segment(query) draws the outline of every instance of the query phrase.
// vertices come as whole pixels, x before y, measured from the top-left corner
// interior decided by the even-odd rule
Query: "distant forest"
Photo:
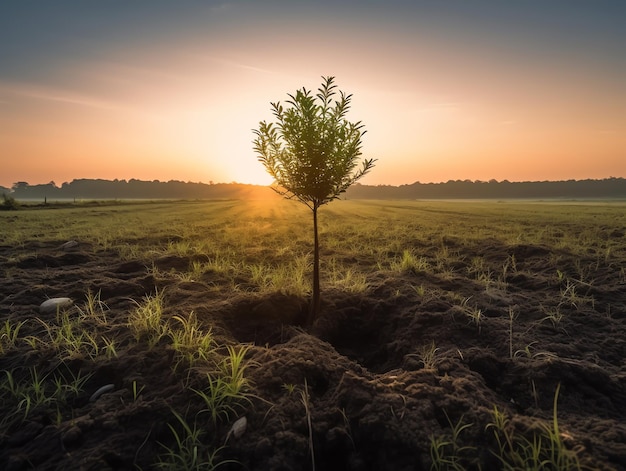
[[[26,182],[17,182],[9,189],[0,188],[0,193],[4,192],[17,200],[42,200],[55,201],[59,200],[144,199],[246,199],[260,197],[264,194],[273,193],[269,188],[261,186],[232,183],[225,183],[211,184],[174,181],[162,182],[157,180],[147,181],[132,179],[128,180],[76,179],[58,186],[53,182],[42,184],[31,185]]]
[[[355,184],[343,196],[348,199],[626,199],[626,179],[612,177],[608,179],[528,182],[490,181],[451,180],[444,183],[416,183],[398,186],[381,185],[375,186]],[[54,183],[30,185],[26,182],[17,182],[10,188],[0,187],[0,193],[18,200],[56,201],[60,200],[127,199],[249,199],[264,198],[274,194],[268,187],[235,183],[225,183],[211,184],[176,181],[145,181],[133,179],[127,180],[77,179],[59,186]]]

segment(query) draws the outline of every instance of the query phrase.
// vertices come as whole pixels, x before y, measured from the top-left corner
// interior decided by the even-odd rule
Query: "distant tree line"
[[[355,184],[346,191],[345,198],[352,199],[553,199],[626,198],[626,179],[613,177],[604,179],[529,182],[489,181],[453,180],[443,183],[416,183],[398,186],[382,185],[375,186]],[[225,183],[211,184],[176,181],[145,181],[133,179],[126,180],[78,179],[58,186],[54,182],[31,185],[26,182],[17,182],[10,188],[0,187],[0,193],[17,200],[37,200],[41,201],[95,199],[240,199],[261,198],[273,195],[269,187],[236,183]]]
[[[77,179],[58,186],[54,182],[32,185],[26,182],[16,182],[11,189],[4,189],[0,187],[0,191],[18,200],[38,200],[42,201],[96,199],[236,199],[261,197],[272,192],[266,187],[233,183],[209,184],[177,181],[173,180],[165,182],[157,181],[145,181],[134,179],[127,180]]]
[[[626,198],[626,179],[613,177],[605,179],[597,179],[557,181],[515,182],[490,180],[490,181],[453,180],[443,183],[421,183],[417,182],[409,185],[393,186],[382,185],[378,186],[354,185],[346,193],[346,198],[361,199],[571,199],[602,198]]]

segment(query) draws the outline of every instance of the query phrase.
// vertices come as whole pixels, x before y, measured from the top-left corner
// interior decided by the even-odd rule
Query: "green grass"
[[[501,464],[503,470],[512,471],[521,469],[528,470],[583,470],[576,452],[566,447],[560,431],[557,414],[558,397],[560,388],[560,383],[555,390],[552,421],[548,423],[541,423],[539,431],[535,432],[529,437],[516,432],[508,417],[495,406],[492,412],[492,422],[487,425],[487,430],[492,432],[497,445],[495,450],[491,451]]]
[[[0,324],[0,356],[11,350],[15,348],[17,344],[20,337],[20,330],[27,321],[21,321],[13,323],[9,320],[5,320],[4,323]]]
[[[201,362],[207,362],[214,356],[216,345],[210,327],[204,331],[195,313],[192,310],[187,317],[176,315],[172,317],[173,324],[168,330],[172,348],[176,351],[175,370],[181,365],[185,368],[190,368]]]
[[[164,292],[156,290],[155,294],[149,294],[145,296],[141,302],[134,301],[135,307],[129,316],[129,326],[135,337],[138,342],[143,340],[147,341],[149,348],[153,348],[159,341],[169,333],[169,327],[164,318]]]
[[[35,367],[51,360],[111,366],[129,350],[171,355],[173,372],[169,372],[199,409],[188,416],[176,410],[169,440],[157,465],[163,469],[211,469],[220,463],[213,451],[215,430],[250,408],[253,388],[248,381],[247,347],[232,342],[212,316],[222,301],[282,293],[305,299],[310,293],[312,238],[310,214],[296,203],[280,200],[268,203],[223,201],[134,204],[121,203],[94,207],[74,205],[43,210],[26,209],[0,213],[0,245],[12,247],[0,274],[17,280],[24,272],[22,265],[48,251],[55,257],[62,256],[53,248],[72,238],[94,257],[104,254],[120,262],[137,261],[155,281],[133,299],[108,300],[84,280],[75,284],[86,294],[71,309],[59,311],[58,315],[18,322],[12,312],[0,325],[0,358],[4,361],[0,387],[3,400],[12,407],[4,421],[13,426],[39,408],[64,408],[65,402],[84,386],[84,376],[75,378]],[[322,296],[330,290],[347,293],[355,299],[363,294],[389,304],[398,296],[407,308],[406,323],[413,313],[427,312],[443,322],[455,320],[480,345],[490,342],[490,328],[498,322],[507,324],[508,338],[496,345],[503,357],[519,363],[557,358],[523,326],[544,324],[570,332],[571,319],[589,314],[595,308],[594,289],[604,283],[626,283],[626,245],[619,235],[626,226],[625,204],[407,201],[337,201],[320,211],[321,275]],[[495,408],[486,435],[502,464],[519,461],[532,468],[528,456],[540,456],[561,466],[577,466],[576,458],[565,449],[556,415],[556,393],[553,420],[536,430],[524,430]],[[472,451],[464,441],[465,434],[479,425],[451,424],[449,434],[432,437],[432,457],[441,470],[474,463]],[[411,354],[435,375],[457,354],[444,343],[428,343],[428,337],[417,340]],[[508,301],[517,280],[540,288],[542,297],[531,312]],[[127,380],[123,389],[130,401],[140,401],[157,393],[139,374]],[[177,303],[184,296],[197,296],[195,311]],[[285,379],[285,396],[301,390],[292,384],[299,380]],[[19,369],[12,363],[21,354],[34,361]],[[42,269],[42,283],[55,277],[55,268]],[[544,250],[539,261],[524,256],[531,250]],[[620,307],[602,306],[609,316]]]
[[[581,465],[577,452],[566,447],[559,425],[557,407],[560,385],[558,385],[554,394],[552,420],[548,422],[540,422],[536,430],[523,433],[517,430],[507,415],[495,405],[491,412],[491,421],[485,427],[486,438],[483,445],[484,450],[490,453],[499,464],[498,469],[509,471],[527,470],[532,471],[579,471],[587,468]],[[442,435],[431,435],[430,442],[431,471],[474,469],[480,458],[477,447],[463,444],[462,432],[473,425],[463,422],[462,416],[455,425],[448,417],[450,433]]]
[[[551,247],[594,258],[593,264],[582,261],[578,266],[558,267],[564,277],[579,282],[574,289],[563,286],[563,299],[578,305],[582,297],[580,282],[590,283],[599,265],[613,265],[618,271],[626,250],[619,238],[606,237],[612,229],[626,226],[623,203],[592,204],[500,203],[485,202],[337,201],[320,212],[320,239],[322,250],[322,263],[332,264],[333,253],[358,261],[358,267],[334,256],[335,263],[345,275],[339,277],[331,265],[322,271],[323,284],[342,287],[343,279],[358,276],[356,292],[368,284],[367,273],[379,269],[411,273],[423,271],[448,276],[464,271],[471,272],[475,279],[492,285],[512,273],[524,273],[525,266],[514,254],[495,260],[476,255],[474,248],[489,240],[505,247],[523,244]],[[186,202],[131,204],[91,207],[71,206],[46,210],[27,210],[16,212],[0,212],[0,224],[11,229],[0,233],[0,244],[24,247],[43,238],[40,228],[46,226],[45,240],[62,243],[70,239],[93,244],[97,250],[115,251],[123,258],[150,262],[167,255],[194,256],[184,278],[197,281],[207,273],[219,273],[229,278],[236,287],[244,277],[260,291],[285,290],[296,293],[306,293],[309,288],[307,273],[312,246],[309,215],[296,204],[286,201],[234,203],[236,202]],[[2,220],[18,213],[19,224],[2,224]],[[301,272],[304,279],[289,283],[289,277],[299,277]],[[163,224],[164,213],[168,222]]]
[[[437,366],[439,348],[437,348],[434,341],[432,341],[428,344],[424,345],[420,347],[415,355],[419,358],[425,369],[436,370]]]
[[[174,439],[174,445],[169,445],[161,444],[163,451],[158,458],[156,465],[156,469],[168,471],[212,471],[223,465],[235,462],[231,460],[219,460],[219,454],[223,448],[210,449],[207,444],[207,432],[198,425],[195,421],[191,424],[176,411],[172,411],[176,421],[174,425],[168,423],[168,427]]]
[[[81,310],[66,309],[58,311],[54,322],[44,320],[38,317],[34,319],[43,330],[44,335],[29,335],[23,339],[35,350],[43,351],[53,350],[61,360],[69,360],[83,358],[95,359],[100,356],[110,357],[116,355],[114,341],[104,337],[99,337],[97,333],[85,325],[86,318]]]
[[[0,397],[5,405],[10,405],[10,413],[5,415],[0,421],[1,424],[8,428],[26,419],[39,407],[53,405],[57,407],[64,407],[70,398],[78,396],[83,390],[91,375],[83,375],[80,371],[76,374],[67,368],[64,374],[61,370],[43,374],[35,366],[26,370],[22,369],[3,370],[0,379]]]
[[[446,417],[450,426],[451,431],[450,435],[430,436],[430,445],[431,471],[449,471],[447,470],[462,471],[467,469],[468,465],[476,460],[472,456],[476,454],[476,447],[462,444],[461,434],[473,424],[463,423],[463,416],[454,425],[446,413]]]
[[[390,262],[390,267],[392,271],[415,273],[422,271],[428,271],[430,267],[429,263],[422,257],[415,254],[413,249],[403,249],[401,256],[395,259]]]
[[[228,345],[227,349],[228,355],[224,357],[219,364],[216,373],[206,373],[206,383],[201,389],[193,388],[194,392],[203,400],[205,407],[202,412],[208,414],[212,422],[216,424],[220,421],[229,421],[231,417],[237,415],[237,411],[251,402],[248,396],[249,383],[244,374],[248,364],[244,357],[250,347],[243,345],[236,347]]]

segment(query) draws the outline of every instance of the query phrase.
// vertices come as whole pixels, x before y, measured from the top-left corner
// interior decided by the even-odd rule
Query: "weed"
[[[225,464],[235,462],[230,460],[224,461],[218,461],[218,454],[222,451],[222,447],[212,451],[206,446],[205,431],[199,428],[196,422],[191,425],[179,414],[175,410],[171,410],[176,419],[178,427],[168,424],[168,426],[173,436],[175,442],[174,446],[170,447],[161,443],[165,453],[158,457],[158,461],[155,465],[157,469],[168,471],[212,471]],[[183,428],[178,432],[177,428]]]
[[[244,373],[248,365],[244,360],[245,355],[251,346],[241,345],[237,348],[230,346],[227,346],[228,356],[222,361],[220,369],[223,377],[229,386],[230,393],[235,397],[242,397],[248,387],[248,380],[245,378]]]
[[[478,334],[482,333],[481,332],[481,328],[484,317],[482,310],[476,307],[469,306],[469,302],[470,298],[466,298],[462,301],[461,306],[462,312],[466,315],[470,322],[476,326],[478,330]]]
[[[164,301],[164,291],[159,292],[157,289],[154,295],[145,295],[142,303],[135,302],[135,308],[129,316],[129,326],[137,341],[147,340],[149,348],[153,348],[169,331],[168,325],[163,321]]]
[[[538,341],[533,341],[526,345],[523,349],[519,349],[514,352],[513,356],[514,358],[525,357],[531,359],[541,358],[552,359],[556,359],[557,355],[551,352],[545,351],[536,352],[532,352],[532,348]]]
[[[412,286],[413,289],[418,296],[422,298],[424,297],[426,293],[426,289],[422,283],[420,286]]]
[[[536,386],[536,385],[534,380],[531,380],[531,394],[532,396],[536,407],[538,408],[539,396]]]
[[[448,449],[452,444],[449,439],[442,435],[436,436],[431,434],[430,442],[431,471],[446,471],[450,469],[456,469],[461,470],[466,469],[462,466],[454,466],[455,460],[450,459]]]
[[[405,395],[401,394],[399,394],[399,396],[403,403],[399,413],[397,413],[392,404],[390,407],[391,413],[393,417],[397,419],[398,421],[402,421],[406,413],[407,409],[407,399]]]
[[[492,422],[487,425],[487,430],[492,430],[498,448],[492,452],[501,463],[504,470],[530,469],[578,470],[582,469],[577,453],[566,448],[560,432],[557,415],[557,406],[560,383],[555,392],[553,406],[553,416],[550,424],[541,423],[540,433],[534,433],[530,439],[516,434],[507,416],[495,406],[492,412]]]
[[[565,286],[560,288],[560,301],[559,305],[568,305],[578,310],[583,305],[589,303],[593,306],[594,304],[594,297],[582,296],[578,294],[577,285],[583,285],[589,287],[592,285],[578,280],[566,280]]]
[[[190,267],[189,273],[189,277],[193,280],[199,280],[207,271],[206,264],[198,261],[192,261]]]
[[[313,432],[311,416],[310,403],[310,396],[308,390],[308,385],[305,377],[304,384],[304,388],[300,392],[301,397],[301,401],[305,409],[305,414],[307,423],[308,431],[308,436],[309,452],[311,456],[311,467],[312,471],[315,471],[316,468],[315,463],[315,456],[313,438]]]
[[[352,431],[349,418],[348,417],[346,413],[344,408],[340,408],[339,411],[342,417],[347,435],[352,445],[353,450],[356,450],[356,446],[353,438]]]
[[[118,247],[117,249],[121,259],[126,261],[131,260],[135,260],[140,259],[146,257],[144,250],[140,245],[127,243]]]
[[[396,259],[391,262],[391,270],[399,272],[406,272],[417,273],[423,271],[428,271],[429,267],[428,262],[424,258],[416,256],[413,251],[409,249],[404,249],[402,255],[399,259]]]
[[[330,285],[334,286],[344,291],[356,294],[365,293],[368,289],[367,279],[365,275],[351,268],[347,268],[336,262],[333,258],[322,267],[327,274]]]
[[[201,265],[201,270],[204,272],[208,272],[210,271],[218,273],[227,273],[232,270],[237,268],[230,258],[226,257],[223,255],[217,255]]]
[[[176,315],[171,318],[182,326],[182,329],[170,328],[168,334],[172,341],[172,347],[177,353],[175,370],[180,363],[184,363],[188,367],[192,367],[199,361],[207,361],[213,353],[215,349],[213,336],[210,328],[205,332],[201,330],[196,314],[192,310],[186,318]]]
[[[133,402],[136,402],[141,394],[145,388],[145,385],[140,387],[139,388],[135,379],[132,383],[132,389],[131,387],[133,398]]]
[[[479,256],[475,256],[470,260],[470,264],[467,269],[467,273],[474,276],[475,279],[478,279],[485,274],[490,272],[486,265],[484,258]]]
[[[544,311],[545,316],[538,322],[549,321],[555,329],[559,327],[564,317],[563,313],[560,311],[560,307],[558,306],[552,309],[548,309],[542,306],[542,310]]]
[[[25,321],[17,322],[16,324],[12,324],[9,320],[5,320],[5,322],[1,325],[0,330],[0,355],[2,355],[8,351],[16,347],[19,337],[19,333],[22,326],[26,323]]]
[[[61,378],[62,382],[62,389],[67,393],[74,396],[78,396],[84,389],[88,380],[91,378],[92,374],[83,375],[80,371],[76,375],[68,368],[67,370],[69,378],[65,375],[55,376],[55,381]]]
[[[451,436],[438,436],[430,435],[430,443],[431,471],[455,470],[459,471],[467,469],[468,465],[471,460],[471,454],[476,451],[475,447],[461,445],[460,436],[462,432],[472,426],[472,423],[463,424],[463,415],[454,426],[445,411],[444,412],[452,431]]]
[[[67,375],[60,373],[54,375],[48,374],[42,375],[36,368],[31,367],[26,376],[18,374],[19,370],[3,370],[4,377],[0,384],[0,393],[4,402],[9,401],[13,403],[14,413],[0,422],[6,424],[13,423],[21,414],[22,420],[27,418],[36,407],[53,404],[64,405],[69,395],[76,396],[82,392],[86,383],[91,375],[74,374],[69,368]]]
[[[164,275],[158,267],[153,261],[150,266],[146,266],[147,274],[151,275],[155,278],[164,278]]]
[[[83,326],[81,317],[72,315],[68,310],[58,310],[56,318],[56,323],[48,323],[39,318],[34,318],[44,329],[47,335],[47,342],[39,338],[30,336],[24,339],[32,348],[37,349],[51,347],[59,356],[62,360],[69,359],[76,359],[86,356],[91,359],[95,359],[100,354],[100,347],[95,335]]]
[[[202,412],[208,413],[213,423],[217,424],[221,419],[229,420],[231,414],[235,414],[237,408],[241,407],[244,402],[249,402],[247,391],[248,387],[248,381],[244,374],[247,367],[244,357],[250,346],[242,346],[238,348],[227,346],[228,355],[219,365],[217,375],[206,374],[207,386],[202,389],[192,389],[204,402],[206,407]]]
[[[212,377],[207,373],[207,386],[201,390],[192,388],[193,391],[204,401],[206,408],[200,411],[208,413],[213,423],[216,424],[221,420],[228,421],[231,414],[236,414],[235,408],[238,404],[239,399],[246,398],[242,395],[233,395],[231,392],[232,389],[228,382],[220,377]]]
[[[423,365],[424,369],[431,370],[436,370],[437,360],[437,353],[440,349],[435,346],[434,340],[428,344],[421,346],[418,350],[416,354],[410,354],[406,356],[417,356]]]
[[[514,254],[510,254],[504,263],[503,266],[503,280],[507,280],[506,279],[509,269],[514,273],[512,274],[518,274],[517,260]]]
[[[110,339],[105,336],[101,336],[101,339],[104,345],[102,349],[106,358],[109,360],[113,358],[117,358],[118,356],[117,352],[116,347],[115,339]]]
[[[168,242],[167,248],[164,250],[164,254],[168,254],[180,256],[184,256],[189,255],[194,253],[194,250],[189,241],[184,239],[179,241],[172,241]]]
[[[280,264],[272,267],[264,264],[254,264],[247,267],[252,283],[258,287],[259,291],[264,292],[279,292],[303,297],[310,293],[310,285],[308,278],[311,262],[309,254],[304,256],[296,257],[291,263],[285,264]]]
[[[101,300],[101,291],[99,291],[95,294],[92,293],[91,289],[88,289],[85,302],[82,309],[79,308],[80,314],[84,317],[95,320],[102,325],[107,325],[106,311],[108,310],[108,306]]]

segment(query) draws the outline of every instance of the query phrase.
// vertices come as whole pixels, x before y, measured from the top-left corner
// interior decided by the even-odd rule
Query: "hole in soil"
[[[307,383],[309,387],[309,392],[315,397],[322,397],[327,391],[329,387],[329,379],[319,372],[316,374],[310,375],[307,380]]]
[[[324,312],[315,325],[314,333],[324,340],[332,344],[339,353],[357,362],[362,366],[374,372],[383,372],[388,370],[389,361],[387,347],[389,340],[389,330],[384,320],[388,318],[374,306],[367,306],[362,299],[349,299],[338,302],[331,308],[325,308]]]
[[[245,299],[239,303],[234,303],[231,309],[222,318],[237,341],[244,343],[252,343],[262,346],[266,345],[270,346],[286,342],[295,334],[293,326],[304,326],[306,320],[308,305],[304,299],[294,296],[279,294],[274,294],[261,298]]]
[[[542,246],[525,244],[518,244],[518,245],[511,247],[509,251],[511,256],[515,256],[515,259],[519,262],[523,262],[530,258],[544,258],[550,254],[550,250],[547,248]]]
[[[503,377],[507,366],[505,362],[488,352],[477,351],[474,356],[468,359],[468,365],[471,370],[480,374],[489,388],[495,391],[499,390],[501,386]]]

